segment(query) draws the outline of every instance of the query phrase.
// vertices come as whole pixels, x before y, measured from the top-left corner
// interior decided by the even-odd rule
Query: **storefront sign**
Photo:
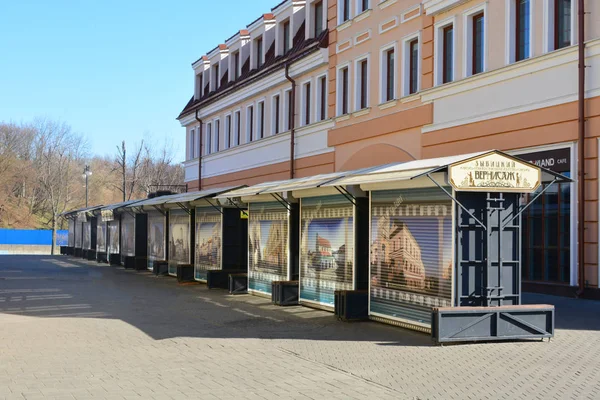
[[[533,165],[504,155],[499,153],[493,152],[468,160],[454,164],[449,167],[449,183],[458,191],[514,192],[521,193],[533,192],[541,185],[541,170],[537,167]]]
[[[518,154],[517,157],[535,165],[559,173],[570,172],[571,166],[571,149],[567,146],[566,148],[551,150],[534,152],[525,154]]]

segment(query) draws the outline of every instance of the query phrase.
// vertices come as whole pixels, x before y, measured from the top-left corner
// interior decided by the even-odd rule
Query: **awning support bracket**
[[[356,199],[348,190],[343,187],[339,186],[334,186],[335,189],[341,194],[351,203],[355,206],[357,206],[356,201]]]
[[[237,209],[244,215],[247,217],[249,216],[247,210],[244,209],[238,206],[237,202],[233,201],[230,199],[228,199],[228,203],[232,205]]]
[[[290,203],[285,200],[282,196],[277,193],[270,193],[273,198],[282,205],[289,211],[291,211],[291,208]]]
[[[165,210],[161,208],[156,205],[153,205],[153,209],[154,208],[160,213],[164,216],[166,216],[166,214]]]
[[[191,216],[191,210],[180,202],[177,202],[176,205],[183,210],[189,215],[187,216]]]
[[[458,205],[472,218],[485,230],[487,231],[487,226],[484,224],[464,206],[450,193],[443,187],[434,179],[432,177],[429,172],[426,176],[439,188]]]
[[[203,199],[212,207],[220,213],[223,214],[223,212],[220,207],[218,207],[211,202],[208,198]]]
[[[520,210],[508,221],[506,223],[502,225],[501,229],[503,229],[511,223],[512,223],[512,221],[518,217],[528,208],[542,195],[555,183],[559,180],[556,176],[553,181],[549,184],[524,206],[520,208]]]

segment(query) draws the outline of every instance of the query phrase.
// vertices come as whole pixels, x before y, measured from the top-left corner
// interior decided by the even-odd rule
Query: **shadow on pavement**
[[[247,295],[233,296],[222,290],[209,290],[203,285],[178,285],[174,278],[157,277],[145,272],[137,272],[67,257],[33,256],[1,256],[0,261],[0,313],[47,318],[105,318],[121,320],[137,328],[156,340],[180,337],[285,339],[348,341],[370,341],[385,346],[432,346],[429,335],[374,322],[344,323],[336,320],[331,313],[299,306],[286,308],[273,306],[268,299]],[[564,329],[600,330],[600,302],[528,294],[523,297],[524,303],[544,303],[555,304],[557,308],[556,328]]]

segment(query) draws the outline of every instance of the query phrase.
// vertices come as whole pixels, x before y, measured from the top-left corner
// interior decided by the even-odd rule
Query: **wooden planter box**
[[[229,294],[248,294],[248,273],[230,273],[229,276]]]
[[[272,281],[272,300],[273,304],[281,306],[287,306],[298,305],[299,285],[299,281]]]
[[[86,250],[86,259],[91,261],[95,261],[96,259],[96,251],[94,250]]]
[[[217,288],[222,289],[229,289],[229,275],[239,273],[245,273],[245,270],[208,270],[207,273],[207,286],[209,289],[213,289]]]
[[[121,264],[121,258],[120,254],[110,254],[109,257],[109,264],[113,266],[120,266]]]
[[[190,264],[180,264],[182,265],[177,265],[177,281],[180,282],[190,282],[194,281],[194,266]]]
[[[108,256],[106,252],[98,252],[96,257],[96,261],[100,263],[108,263]]]
[[[368,320],[368,299],[369,294],[367,290],[341,290],[339,291],[335,291],[335,315],[338,319],[346,322]]]
[[[135,257],[133,256],[125,256],[123,260],[123,265],[125,269],[135,269]]]
[[[153,274],[157,276],[167,276],[168,274],[168,262],[165,260],[158,260],[153,262]]]

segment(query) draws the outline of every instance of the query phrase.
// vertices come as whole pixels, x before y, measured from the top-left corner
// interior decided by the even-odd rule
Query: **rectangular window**
[[[340,100],[339,111],[340,115],[348,114],[349,110],[349,74],[348,67],[340,69]]]
[[[286,54],[290,49],[290,24],[289,20],[283,23],[283,54]]]
[[[453,82],[454,72],[453,31],[453,25],[450,25],[442,29],[443,39],[443,48],[442,71],[442,83]]]
[[[215,138],[214,142],[215,148],[215,152],[218,152],[220,148],[220,120],[216,120],[215,123]]]
[[[409,42],[409,94],[413,94],[417,92],[419,88],[418,87],[419,69],[418,71],[419,61],[418,39],[415,39]]]
[[[341,22],[345,22],[349,20],[350,18],[350,0],[340,0],[340,4],[341,8],[340,12],[341,18]]]
[[[203,84],[203,79],[202,73],[196,75],[196,99],[200,98],[202,96]]]
[[[530,0],[516,0],[515,21],[516,21],[515,28],[515,61],[520,61],[530,57]]]
[[[280,97],[281,96],[277,95],[273,97],[273,128],[272,130],[274,134],[276,134],[280,133]]]
[[[314,4],[314,37],[318,37],[323,31],[323,5],[322,1],[320,1]]]
[[[309,125],[310,123],[311,101],[311,86],[310,82],[309,82],[304,85],[304,94],[303,92],[304,98],[304,125]]]
[[[256,59],[256,63],[257,69],[261,67],[263,63],[263,42],[262,37],[259,37],[256,41],[256,53],[255,55]]]
[[[554,0],[554,49],[560,49],[571,45],[571,0]]]
[[[195,131],[193,128],[190,132],[190,148],[188,153],[190,159],[194,159],[196,158],[195,149]]]
[[[254,140],[254,111],[252,106],[249,106],[247,110],[247,134],[248,142],[250,142]]]
[[[264,137],[264,107],[264,102],[259,102],[257,108],[258,106],[258,125],[257,130],[258,138],[261,139]]]
[[[212,150],[212,126],[209,122],[209,124],[207,124],[206,133],[206,149],[205,153],[207,154],[211,154]]]
[[[293,100],[292,96],[292,92],[291,90],[286,92],[286,100],[287,104],[286,111],[287,115],[286,124],[286,129],[291,131],[293,115],[292,114],[292,100]]]
[[[326,119],[327,96],[327,81],[326,76],[323,76],[318,79],[319,85],[319,108],[318,121],[322,121]]]
[[[473,16],[472,19],[472,74],[477,74],[483,72],[484,68],[484,13],[480,13]]]
[[[234,145],[238,145],[241,144],[241,115],[239,111],[236,111],[234,115],[235,130],[234,133]]]
[[[214,68],[214,76],[215,82],[214,86],[215,90],[219,88],[220,79],[219,70],[219,64],[215,64],[213,68]]]
[[[360,9],[358,10],[358,14],[359,13],[363,12],[369,9],[369,0],[359,0],[358,2]]]
[[[359,91],[357,97],[358,102],[357,107],[359,109],[364,109],[368,107],[368,62],[366,59],[359,61],[358,66],[358,89]]]
[[[234,71],[233,72],[234,80],[236,80],[239,78],[240,64],[240,53],[239,51],[234,54],[233,63],[233,67]]]
[[[232,147],[231,122],[231,115],[227,115],[225,118],[225,133],[224,148],[227,149],[231,147]]]
[[[384,82],[384,86],[385,94],[383,100],[385,102],[393,100],[395,97],[395,50],[396,49],[392,48],[385,51],[384,56]]]

